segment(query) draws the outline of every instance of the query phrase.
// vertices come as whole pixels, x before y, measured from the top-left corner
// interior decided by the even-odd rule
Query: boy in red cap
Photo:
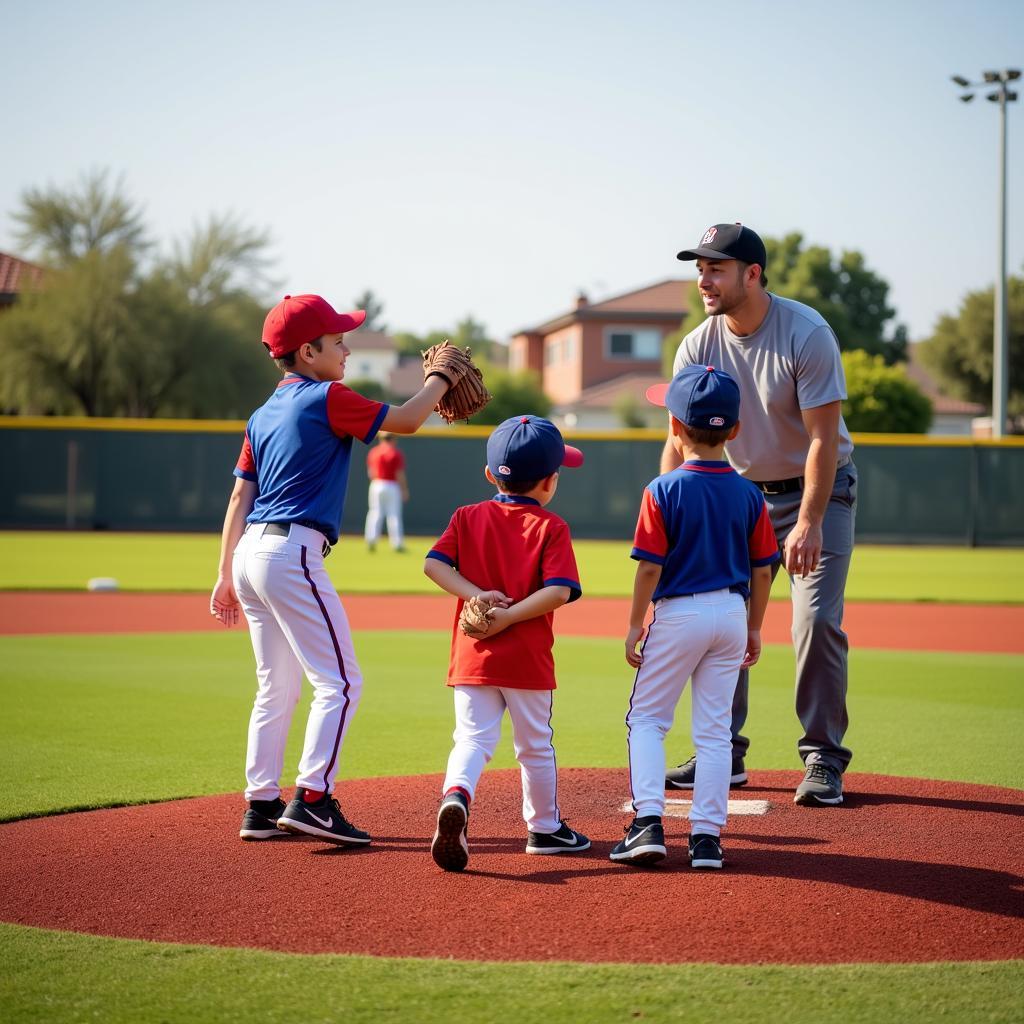
[[[365,311],[338,313],[319,295],[286,296],[266,317],[262,341],[284,375],[273,394],[249,419],[224,522],[218,576],[211,597],[210,612],[228,626],[242,609],[248,622],[256,660],[258,688],[249,725],[245,796],[249,803],[240,830],[241,839],[260,840],[291,833],[311,835],[336,844],[367,844],[371,837],[346,820],[332,794],[343,741],[358,704],[362,682],[343,606],[324,568],[324,558],[338,539],[353,439],[369,445],[381,428],[398,434],[414,434],[452,384],[441,374],[429,375],[420,391],[400,407],[364,398],[341,383],[349,350],[343,336],[363,324]],[[293,801],[284,806],[280,785],[285,743],[304,672],[314,689]]]
[[[740,389],[733,377],[711,366],[693,365],[683,368],[669,384],[652,387],[646,394],[650,402],[668,408],[672,440],[684,464],[654,480],[645,488],[631,556],[638,561],[624,655],[629,665],[637,670],[626,718],[632,800],[635,816],[624,837],[611,851],[610,860],[639,864],[656,863],[667,855],[663,830],[665,753],[664,739],[687,681],[691,681],[693,738],[699,755],[690,819],[689,857],[692,868],[720,869],[725,861],[719,836],[726,822],[731,760],[731,709],[737,671],[755,664],[761,652],[760,630],[771,586],[771,566],[780,556],[763,495],[753,484],[739,476],[725,459],[724,445],[739,434]],[[655,614],[640,652],[635,648],[644,636],[646,612],[653,600]]]
[[[447,684],[454,688],[456,727],[430,854],[443,870],[462,871],[468,862],[467,826],[470,806],[483,768],[494,754],[506,708],[512,721],[515,752],[521,767],[524,817],[528,831],[526,854],[553,855],[588,850],[591,841],[562,821],[557,799],[557,779],[551,720],[555,682],[553,654],[553,610],[582,596],[568,525],[545,508],[556,492],[560,466],[577,467],[584,461],[581,451],[565,444],[558,429],[546,419],[523,414],[500,423],[488,439],[486,478],[499,492],[490,500],[457,509],[443,535],[428,553],[423,572],[441,588],[459,598],[453,630]],[[475,638],[462,632],[458,619],[466,601],[479,597],[492,606],[485,635]]]

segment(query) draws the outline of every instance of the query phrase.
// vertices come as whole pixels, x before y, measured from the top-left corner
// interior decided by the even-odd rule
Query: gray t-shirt
[[[725,446],[728,460],[740,474],[754,481],[775,481],[804,475],[809,439],[800,412],[846,398],[845,378],[837,340],[827,322],[812,307],[771,294],[771,304],[762,325],[751,335],[739,336],[730,331],[724,315],[710,316],[682,340],[676,355],[673,372],[694,363],[714,366],[731,374],[739,383],[741,434]],[[854,448],[844,421],[840,416],[838,460],[841,464],[848,460]]]

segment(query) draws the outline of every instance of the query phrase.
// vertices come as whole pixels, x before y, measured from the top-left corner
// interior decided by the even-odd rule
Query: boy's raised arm
[[[438,376],[432,376],[427,379],[419,392],[400,406],[390,406],[381,424],[381,429],[398,434],[413,434],[422,426],[439,401],[449,390],[449,382]]]

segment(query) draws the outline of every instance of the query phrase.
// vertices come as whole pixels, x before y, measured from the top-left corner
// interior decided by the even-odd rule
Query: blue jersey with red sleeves
[[[258,494],[247,523],[293,522],[321,531],[332,545],[337,542],[347,485],[353,437],[369,444],[375,437],[390,406],[366,398],[336,381],[319,382],[296,374],[286,374],[269,400],[248,419],[246,437],[233,475],[258,483]]]
[[[567,586],[570,590],[570,601],[580,598],[581,588],[568,525],[532,498],[499,493],[491,500],[457,509],[444,533],[427,555],[455,567],[461,575],[482,590],[500,590],[517,603],[545,586]],[[489,640],[478,641],[464,635],[457,625],[464,601],[459,598],[453,629],[447,685],[486,685],[535,690],[551,690],[556,688],[553,653],[553,612],[519,622]]]
[[[729,588],[748,599],[751,567],[771,564],[780,559],[778,545],[763,496],[755,485],[738,475],[726,461],[692,460],[671,472],[658,477],[645,489],[631,555],[634,559],[648,561],[664,567],[652,600]]]

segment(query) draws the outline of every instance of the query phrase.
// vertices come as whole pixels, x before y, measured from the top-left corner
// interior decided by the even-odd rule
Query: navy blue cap
[[[696,260],[700,258],[715,260],[738,260],[748,264],[759,264],[764,270],[767,261],[766,248],[760,236],[751,229],[739,223],[731,224],[722,223],[708,228],[697,247],[679,252],[676,258],[682,261]]]
[[[652,404],[667,407],[672,414],[685,425],[700,429],[713,429],[732,428],[739,420],[740,395],[738,385],[732,376],[711,366],[695,364],[681,369],[670,383],[655,385],[647,390],[646,397]]]
[[[562,466],[577,467],[583,463],[583,453],[574,447],[566,445],[558,428],[547,419],[529,415],[510,417],[494,429],[487,442],[487,465],[495,479],[516,482],[527,482],[546,478]]]

